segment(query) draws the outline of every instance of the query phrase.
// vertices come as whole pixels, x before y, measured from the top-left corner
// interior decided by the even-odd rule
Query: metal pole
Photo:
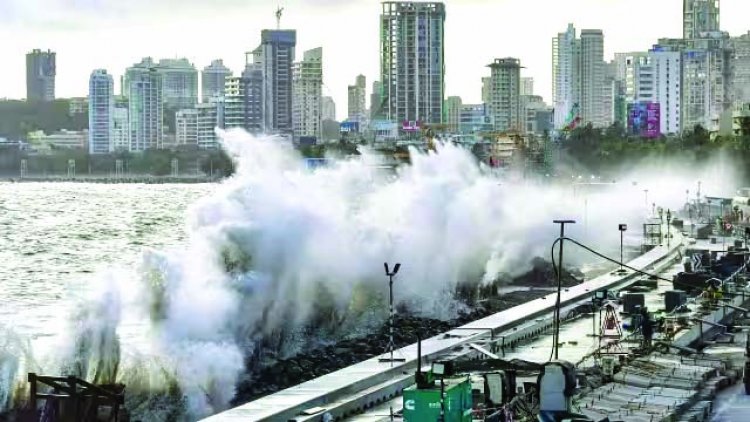
[[[554,343],[553,347],[554,353],[554,359],[557,360],[558,358],[559,331],[562,282],[563,262],[563,248],[565,235],[564,230],[565,224],[574,224],[575,220],[554,220],[554,224],[560,224],[560,229],[558,262],[557,281],[558,283],[556,304],[554,316]]]
[[[393,338],[394,326],[394,318],[393,295],[393,274],[389,274],[389,289],[390,297],[389,304],[390,302],[389,335],[389,344],[390,354],[391,366],[393,366],[393,362],[394,342]]]
[[[621,235],[620,256],[620,271],[622,274],[623,270],[623,264],[624,260],[623,258],[624,254],[623,251],[624,235],[624,231],[620,230]]]

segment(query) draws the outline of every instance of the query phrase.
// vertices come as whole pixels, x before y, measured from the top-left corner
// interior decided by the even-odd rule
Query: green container
[[[441,412],[440,395],[440,381],[436,381],[434,388],[424,389],[418,389],[414,386],[403,391],[403,399],[404,407],[403,414],[405,422],[434,422],[439,420]],[[470,381],[465,378],[453,380],[445,380],[445,422],[472,422],[472,389]]]

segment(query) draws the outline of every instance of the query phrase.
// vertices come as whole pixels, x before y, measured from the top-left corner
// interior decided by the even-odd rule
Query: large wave
[[[104,383],[125,382],[131,410],[149,420],[204,417],[227,407],[248,357],[271,344],[282,353],[292,353],[305,342],[362,332],[385,317],[384,296],[387,290],[382,262],[402,263],[395,291],[396,301],[413,313],[436,318],[451,318],[463,306],[452,297],[457,285],[494,282],[501,274],[520,274],[529,269],[532,257],[547,256],[556,234],[552,218],[576,218],[579,222],[569,233],[608,249],[619,243],[618,223],[630,223],[635,233],[649,207],[643,200],[643,186],[650,188],[652,197],[678,208],[684,201],[686,177],[658,177],[646,182],[643,174],[625,177],[619,184],[571,186],[569,180],[542,184],[500,181],[464,148],[444,143],[431,152],[411,151],[411,163],[384,173],[378,155],[365,150],[357,158],[332,160],[324,167],[309,171],[296,150],[279,137],[255,137],[241,131],[220,132],[224,145],[237,162],[237,173],[219,186],[215,193],[195,203],[188,212],[188,241],[183,248],[163,251],[145,250],[139,271],[102,275],[99,292],[74,315],[52,369]],[[0,360],[0,408],[8,406],[19,384],[11,381],[33,363],[33,359]],[[138,330],[141,340],[125,347],[119,343],[118,330]],[[569,259],[582,263],[582,256],[570,250]]]

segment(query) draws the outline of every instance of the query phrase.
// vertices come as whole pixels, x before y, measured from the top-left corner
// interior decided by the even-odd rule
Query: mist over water
[[[60,337],[56,356],[40,357],[44,373],[73,373],[98,382],[124,382],[139,401],[130,405],[156,421],[172,409],[159,412],[165,392],[176,412],[192,420],[225,409],[245,368],[245,358],[270,339],[288,354],[318,338],[329,339],[365,332],[383,320],[386,310],[382,300],[387,291],[382,262],[400,263],[395,300],[414,314],[437,318],[451,318],[464,306],[452,297],[457,283],[490,283],[503,274],[518,275],[528,270],[533,257],[547,257],[558,228],[551,221],[556,218],[577,219],[568,234],[615,257],[619,238],[617,223],[628,223],[634,240],[653,203],[675,210],[684,206],[686,194],[701,179],[703,193],[730,194],[736,187],[731,184],[732,168],[723,162],[707,163],[705,169],[680,170],[679,165],[642,166],[614,181],[581,176],[581,180],[598,184],[573,185],[571,180],[553,180],[543,184],[500,180],[477,162],[467,149],[448,144],[438,146],[436,152],[412,152],[411,164],[398,168],[395,174],[381,170],[378,155],[364,150],[360,157],[331,161],[326,167],[308,171],[296,150],[278,138],[257,138],[240,131],[221,132],[226,147],[237,159],[238,173],[191,206],[187,214],[188,238],[181,247],[144,251],[137,269],[101,273],[97,290],[70,318],[70,326]],[[36,361],[25,357],[21,340],[18,347],[0,349],[0,408],[8,406],[14,386],[23,383],[25,374]],[[566,248],[566,262],[580,265],[593,259],[578,250]],[[139,341],[120,344],[119,335],[138,326]]]

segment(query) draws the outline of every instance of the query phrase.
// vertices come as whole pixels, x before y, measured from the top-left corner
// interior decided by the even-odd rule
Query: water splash
[[[214,194],[194,203],[187,215],[189,239],[180,250],[145,250],[139,270],[102,275],[101,289],[71,317],[72,325],[61,341],[65,346],[52,369],[104,382],[127,383],[128,407],[144,420],[195,419],[224,409],[232,398],[237,381],[245,369],[245,359],[262,345],[272,343],[284,353],[292,353],[312,337],[334,337],[357,332],[384,317],[383,297],[387,290],[381,263],[400,261],[403,265],[397,279],[396,300],[412,312],[435,318],[452,318],[462,306],[451,296],[458,283],[480,284],[495,280],[501,274],[519,275],[529,269],[532,257],[549,255],[548,247],[556,236],[552,218],[567,217],[580,221],[569,233],[608,250],[619,243],[618,223],[626,222],[636,229],[647,211],[641,199],[644,184],[667,206],[678,208],[689,176],[635,173],[622,179],[628,181],[592,191],[571,189],[569,181],[545,184],[501,182],[461,147],[447,144],[427,153],[412,151],[411,165],[399,168],[394,176],[380,171],[376,154],[363,151],[362,157],[333,161],[326,167],[309,172],[296,151],[282,140],[271,137],[254,137],[238,130],[219,133],[238,164],[237,174],[223,183]],[[17,359],[2,359],[0,367],[0,406],[7,406],[11,395],[2,385],[13,385],[21,372]],[[130,345],[121,344],[118,331],[137,325],[141,340]],[[590,259],[572,249],[567,256],[574,263]]]

